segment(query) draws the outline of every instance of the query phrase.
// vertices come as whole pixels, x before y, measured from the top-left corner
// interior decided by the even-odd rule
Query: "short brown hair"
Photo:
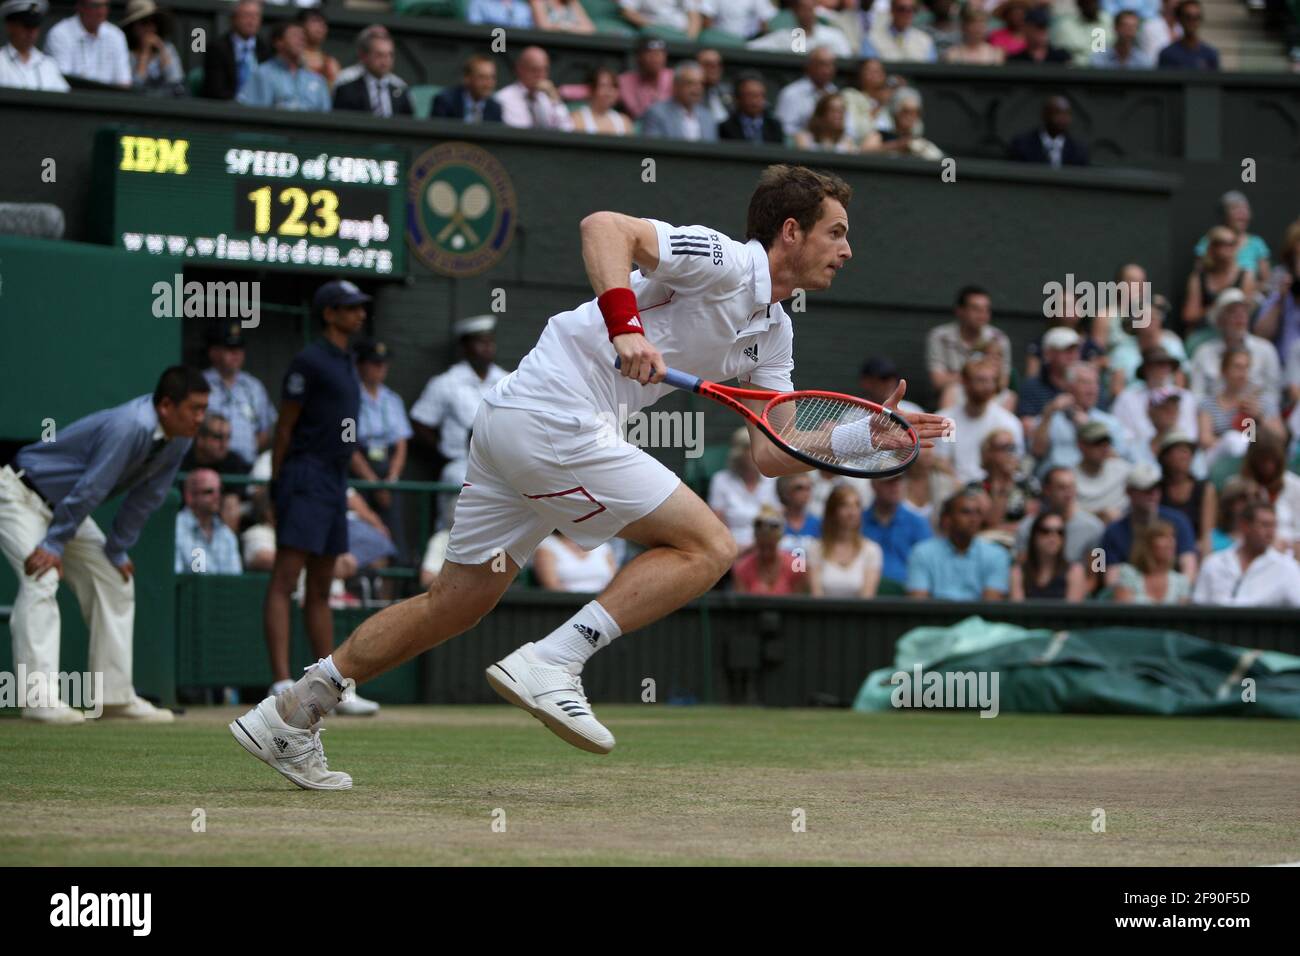
[[[852,188],[837,176],[794,165],[778,164],[767,167],[763,172],[749,203],[745,239],[758,239],[765,248],[770,248],[786,220],[792,217],[803,231],[808,232],[821,219],[823,199],[831,197],[847,207],[852,195]]]
[[[492,57],[484,54],[474,54],[467,59],[464,64],[462,74],[465,77],[469,77],[473,72],[476,66],[485,64],[495,66],[495,62]]]

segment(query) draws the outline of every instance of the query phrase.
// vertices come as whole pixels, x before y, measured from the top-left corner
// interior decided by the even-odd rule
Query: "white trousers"
[[[104,553],[105,535],[91,518],[86,518],[63,550],[63,575],[77,599],[89,629],[89,671],[103,674],[104,705],[129,703],[134,694],[132,672],[134,609],[134,581],[125,582]],[[19,586],[11,618],[14,665],[24,664],[28,672],[59,673],[60,614],[56,598],[59,578],[52,568],[36,580],[24,573],[24,561],[44,540],[53,517],[49,508],[7,466],[0,470],[0,549],[18,577]]]

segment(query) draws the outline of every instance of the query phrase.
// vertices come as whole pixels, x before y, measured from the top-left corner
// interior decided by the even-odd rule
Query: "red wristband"
[[[639,315],[635,293],[629,288],[611,288],[598,297],[597,301],[606,325],[610,340],[619,335],[630,333],[644,334],[645,330]]]

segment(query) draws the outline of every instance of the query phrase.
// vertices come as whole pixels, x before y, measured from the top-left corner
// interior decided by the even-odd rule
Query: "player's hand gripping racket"
[[[669,367],[663,380],[667,384],[699,394],[733,410],[759,429],[786,454],[815,467],[850,476],[880,478],[897,474],[909,467],[919,454],[921,442],[916,431],[905,419],[889,409],[864,399],[827,391],[776,392],[719,385]],[[746,400],[767,402],[760,415],[755,413],[742,402]],[[621,359],[615,359],[615,368],[621,367]]]

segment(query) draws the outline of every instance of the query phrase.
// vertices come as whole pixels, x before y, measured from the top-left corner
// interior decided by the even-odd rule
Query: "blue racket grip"
[[[665,375],[664,382],[676,388],[696,392],[702,383],[702,379],[669,367]],[[616,357],[614,364],[615,369],[621,368],[621,358]]]

